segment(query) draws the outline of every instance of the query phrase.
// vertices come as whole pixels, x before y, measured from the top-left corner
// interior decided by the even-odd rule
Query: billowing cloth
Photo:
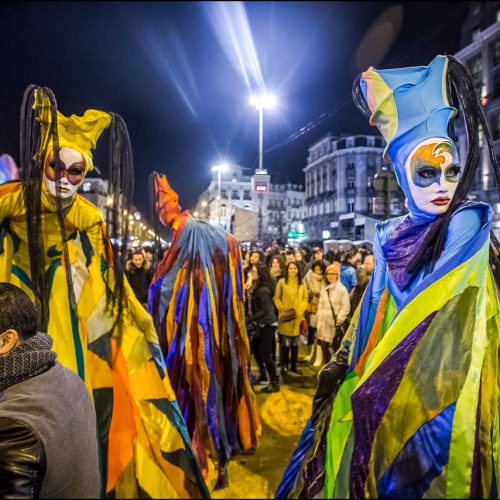
[[[249,382],[250,348],[245,325],[242,282],[243,274],[239,244],[231,235],[209,224],[192,218],[187,211],[181,212],[177,196],[164,177],[158,177],[160,193],[159,206],[161,220],[173,227],[173,242],[158,267],[150,287],[148,307],[155,320],[168,372],[201,467],[206,477],[209,471],[209,460],[217,460],[218,488],[227,483],[227,463],[233,455],[256,447],[261,430],[254,394]]]
[[[389,220],[377,225],[374,275],[337,354],[322,374],[313,412],[276,494],[277,498],[315,497],[328,498],[471,498],[497,497],[497,480],[499,472],[499,416],[498,361],[500,314],[497,292],[489,264],[491,209],[485,204],[468,202],[461,205],[453,214],[448,230],[445,248],[433,271],[426,276],[422,271],[410,281],[404,281],[404,258],[414,252],[420,242],[412,236],[426,231],[429,225],[416,224],[407,216]]]
[[[94,399],[97,417],[104,494],[118,498],[147,496],[175,498],[208,497],[175,396],[169,381],[152,320],[136,298],[125,279],[126,294],[122,317],[118,319],[116,309],[107,309],[107,296],[113,293],[115,273],[112,260],[112,251],[100,213],[96,207],[78,194],[68,202],[64,214],[73,285],[77,304],[77,316],[70,306],[61,237],[54,200],[42,182],[42,203],[41,226],[49,302],[48,334],[52,337],[54,350],[60,363],[77,373],[84,381]],[[0,186],[0,279],[18,286],[34,299],[30,270],[24,189],[24,183],[14,182]],[[120,319],[122,323],[120,337],[113,324]]]
[[[17,167],[14,160],[11,156],[7,154],[0,155],[0,184],[10,181],[19,179],[19,175]]]

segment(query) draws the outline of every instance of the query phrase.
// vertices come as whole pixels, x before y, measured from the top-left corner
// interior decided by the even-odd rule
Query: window
[[[493,42],[492,47],[492,60],[493,66],[496,66],[500,64],[500,38]]]
[[[354,141],[354,147],[362,147],[367,146],[367,141],[366,137],[356,137]]]
[[[221,198],[227,198],[227,191],[224,189],[222,189],[221,192]]]
[[[233,190],[232,193],[232,199],[234,200],[238,200],[239,198],[239,192],[235,190]]]
[[[350,189],[354,189],[355,187],[355,182],[354,180],[351,180],[347,181],[347,188]]]
[[[248,190],[244,190],[244,198],[245,200],[249,200],[250,198],[250,191]]]
[[[353,162],[349,162],[347,166],[346,173],[347,180],[355,180],[355,165]]]
[[[482,63],[481,54],[472,59],[469,63],[469,71],[470,71],[478,97],[481,98],[482,86]]]
[[[492,118],[492,135],[494,140],[499,140],[500,138],[500,113]]]
[[[225,218],[227,215],[226,207],[225,206],[221,206],[220,211],[220,216]]]
[[[355,202],[353,201],[348,201],[347,204],[347,211],[350,212],[354,212],[355,206]]]
[[[346,147],[346,140],[344,139],[342,139],[337,141],[337,150],[345,149]]]

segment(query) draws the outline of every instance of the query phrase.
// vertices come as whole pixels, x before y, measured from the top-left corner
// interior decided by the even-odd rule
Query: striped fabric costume
[[[83,116],[66,117],[58,112],[56,125],[51,121],[55,116],[55,104],[40,87],[26,97],[26,106],[34,105],[35,123],[41,123],[40,147],[49,144],[47,149],[25,155],[30,163],[24,170],[38,173],[38,181],[13,182],[0,185],[0,281],[9,282],[19,287],[40,304],[45,297],[48,315],[44,327],[53,340],[53,348],[60,363],[76,372],[85,382],[95,402],[97,416],[103,496],[122,498],[176,498],[209,497],[192,449],[186,428],[167,375],[152,319],[137,300],[125,277],[121,312],[113,299],[117,274],[113,251],[102,216],[96,206],[77,194],[63,200],[63,221],[66,238],[64,246],[60,228],[56,199],[49,191],[40,171],[47,168],[45,160],[55,144],[81,154],[85,161],[85,172],[93,168],[91,151],[102,131],[111,124],[111,114],[89,109]],[[39,246],[33,251],[27,224],[27,209],[36,202],[27,196],[29,182],[38,187],[40,195],[40,213],[36,225],[40,230]],[[41,292],[33,279],[33,262],[41,262],[44,286]],[[67,164],[64,176],[72,175]],[[68,281],[68,268],[72,277]],[[57,136],[52,135],[56,126]]]
[[[498,498],[497,484],[500,471],[498,361],[500,317],[497,288],[489,263],[492,209],[484,203],[463,201],[461,190],[472,162],[458,156],[448,130],[458,110],[451,106],[449,64],[458,69],[462,65],[455,58],[438,56],[428,66],[386,70],[369,69],[360,76],[359,89],[371,115],[371,123],[379,128],[387,142],[386,153],[393,163],[398,180],[406,195],[409,214],[379,223],[374,247],[375,259],[374,273],[339,350],[321,375],[312,413],[276,494],[280,498]],[[444,217],[448,217],[448,224],[443,230],[445,244],[434,262],[412,269],[411,262]],[[471,147],[476,148],[477,127],[468,130]],[[458,175],[457,164],[464,166]],[[469,82],[467,74],[459,73]]]
[[[227,463],[235,453],[255,448],[261,431],[254,394],[249,382],[250,350],[245,324],[242,283],[242,265],[239,244],[231,235],[207,223],[192,218],[187,211],[181,212],[177,194],[172,190],[165,177],[154,174],[153,179],[160,219],[174,231],[172,244],[159,265],[149,291],[149,307],[156,324],[169,375],[204,475],[208,478],[210,461],[217,461],[217,488],[227,485]]]

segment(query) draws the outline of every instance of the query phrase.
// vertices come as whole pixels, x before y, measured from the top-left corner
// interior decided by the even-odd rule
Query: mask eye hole
[[[438,172],[435,168],[429,167],[423,167],[419,169],[418,169],[416,173],[418,176],[424,179],[431,179],[437,177],[438,173]]]
[[[446,173],[446,177],[449,178],[457,178],[460,176],[462,169],[462,167],[458,165],[453,165],[455,166],[450,167]]]

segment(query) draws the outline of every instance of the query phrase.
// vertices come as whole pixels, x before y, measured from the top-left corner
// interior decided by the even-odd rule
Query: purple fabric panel
[[[406,272],[407,266],[416,253],[426,235],[431,228],[433,224],[428,222],[421,224],[416,224],[408,217],[395,229],[383,247],[385,257],[394,282],[402,292],[412,282],[419,269],[410,274]]]
[[[389,404],[399,385],[410,358],[415,348],[427,329],[435,315],[435,311],[418,325],[385,359],[362,386],[354,392],[351,398],[354,421],[354,433],[355,439],[350,471],[350,498],[364,498],[364,486],[368,473],[368,464],[370,456],[372,443],[376,430]]]
[[[326,437],[328,432],[328,425],[326,425],[318,447],[317,452],[302,472],[303,476],[304,484],[303,488],[298,497],[300,499],[306,499],[315,498],[322,490],[324,486],[325,476]],[[328,411],[328,422],[331,414]]]

